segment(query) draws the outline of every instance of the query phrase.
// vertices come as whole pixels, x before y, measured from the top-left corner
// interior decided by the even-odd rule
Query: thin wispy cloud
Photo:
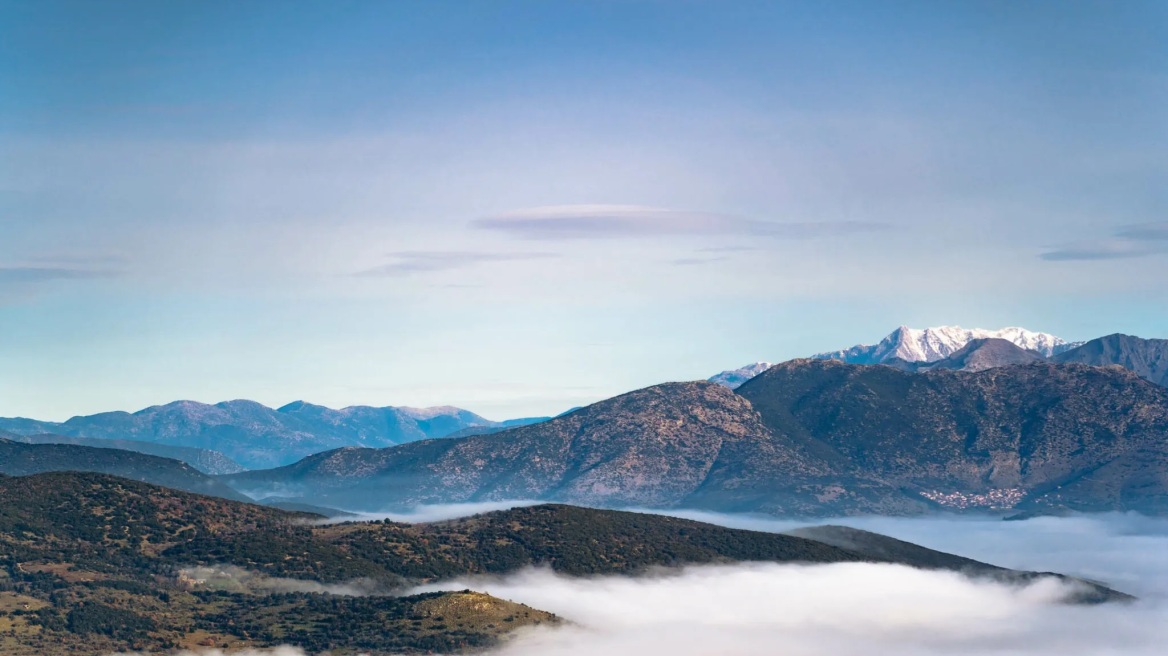
[[[32,266],[47,267],[73,267],[77,268],[100,267],[120,267],[129,263],[129,258],[122,255],[110,254],[87,254],[63,253],[61,254],[41,255],[22,258],[23,262]]]
[[[670,264],[677,266],[697,266],[730,260],[730,258],[726,256],[719,257],[692,257],[678,258],[670,261]]]
[[[704,253],[731,253],[754,252],[761,250],[761,248],[749,246],[720,246],[716,247],[705,247],[697,249],[697,252]]]
[[[506,252],[500,253],[465,251],[401,251],[388,254],[391,261],[386,264],[361,271],[353,275],[360,277],[403,277],[421,273],[438,272],[465,268],[482,264],[550,259],[559,256],[555,253],[541,252]]]
[[[117,276],[120,272],[108,270],[64,267],[11,266],[7,267],[0,267],[0,284],[33,284],[57,281],[103,279]]]
[[[1114,232],[1113,236],[1095,241],[1081,241],[1041,254],[1042,259],[1050,261],[1077,261],[1108,260],[1134,258],[1168,253],[1168,221],[1127,226]]]
[[[1161,222],[1138,224],[1126,227],[1115,234],[1122,239],[1140,240],[1168,241],[1168,221]]]
[[[501,232],[521,239],[548,240],[607,239],[676,236],[746,236],[785,239],[804,239],[865,233],[887,229],[887,224],[858,221],[824,222],[781,222],[763,221],[716,213],[677,210],[633,205],[563,205],[531,208],[480,219],[471,223],[477,228]]]

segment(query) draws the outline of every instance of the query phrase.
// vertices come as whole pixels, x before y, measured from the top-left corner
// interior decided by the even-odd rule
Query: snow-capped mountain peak
[[[731,370],[727,370],[709,378],[708,381],[722,385],[731,389],[735,389],[744,383],[772,366],[770,362],[761,361]]]
[[[1037,352],[1047,357],[1059,353],[1075,346],[1054,335],[1032,331],[1019,327],[1009,327],[993,330],[978,328],[968,329],[957,326],[943,326],[918,329],[901,326],[875,345],[860,345],[844,350],[817,354],[811,357],[822,359],[836,359],[855,364],[876,364],[896,358],[911,362],[933,362],[947,357],[975,339],[997,338],[1009,341],[1022,348]]]
[[[945,359],[976,339],[996,338],[1006,340],[1024,349],[1049,357],[1080,346],[1081,342],[1068,342],[1056,336],[1019,327],[1007,327],[994,330],[977,328],[968,329],[957,326],[942,326],[917,329],[901,325],[878,343],[857,345],[847,349],[816,354],[810,357],[817,359],[833,359],[855,364],[878,364],[898,359],[910,362],[934,362]],[[770,367],[772,363],[759,362],[739,368],[721,372],[707,380],[734,389]]]

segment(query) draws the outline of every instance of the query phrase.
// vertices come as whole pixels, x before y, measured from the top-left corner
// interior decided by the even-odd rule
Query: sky
[[[0,415],[48,419],[190,399],[211,402],[244,397],[277,406],[299,398],[326,405],[459,405],[494,419],[551,413],[666,380],[698,379],[757,360],[776,361],[878,340],[899,325],[1023,326],[1077,341],[1115,332],[1168,338],[1168,5],[1158,2],[779,2],[614,0],[590,2],[73,2],[0,0]]]

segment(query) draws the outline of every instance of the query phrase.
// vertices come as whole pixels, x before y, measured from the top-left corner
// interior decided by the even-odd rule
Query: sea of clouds
[[[1162,656],[1168,652],[1168,521],[1132,515],[1112,514],[1006,522],[990,518],[853,518],[835,521],[1000,565],[1030,570],[1055,571],[1096,580],[1141,597],[1136,603],[1078,606],[1061,603],[1069,588],[1052,578],[1022,587],[968,579],[957,574],[875,564],[785,565],[763,563],[691,567],[677,572],[642,578],[611,576],[576,579],[537,568],[498,578],[472,577],[417,589],[476,589],[556,613],[571,624],[521,632],[490,656],[645,656],[650,653],[677,656],[869,656],[887,654],[902,656],[1104,656]],[[734,527],[781,532],[805,524],[768,518],[684,512],[676,514]],[[420,509],[419,515],[448,517],[453,509]],[[299,656],[295,650],[259,651],[266,656]]]

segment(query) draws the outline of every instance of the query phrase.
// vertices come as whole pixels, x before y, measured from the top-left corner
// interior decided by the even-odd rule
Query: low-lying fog
[[[1000,565],[1028,570],[1055,571],[1097,580],[1142,598],[1137,603],[1079,607],[1058,603],[1068,589],[1050,578],[1023,588],[967,579],[954,573],[921,571],[898,566],[859,564],[808,566],[765,564],[691,567],[679,573],[640,579],[617,577],[571,579],[543,570],[530,570],[501,578],[468,578],[418,590],[473,588],[559,614],[575,625],[522,633],[491,656],[624,655],[859,656],[894,654],[901,656],[1105,655],[1162,656],[1168,648],[1168,520],[1113,514],[1008,522],[987,518],[849,518],[834,521]],[[781,532],[807,523],[764,518],[681,512],[672,514],[738,528]],[[394,515],[399,520],[452,516],[453,508],[422,508],[417,515]]]
[[[416,506],[408,511],[394,512],[368,512],[348,511],[349,515],[330,519],[325,523],[333,523],[351,521],[367,521],[387,519],[397,522],[408,523],[421,523],[441,521],[501,510],[538,505],[547,502],[535,500],[512,500],[493,502],[475,502]]]

